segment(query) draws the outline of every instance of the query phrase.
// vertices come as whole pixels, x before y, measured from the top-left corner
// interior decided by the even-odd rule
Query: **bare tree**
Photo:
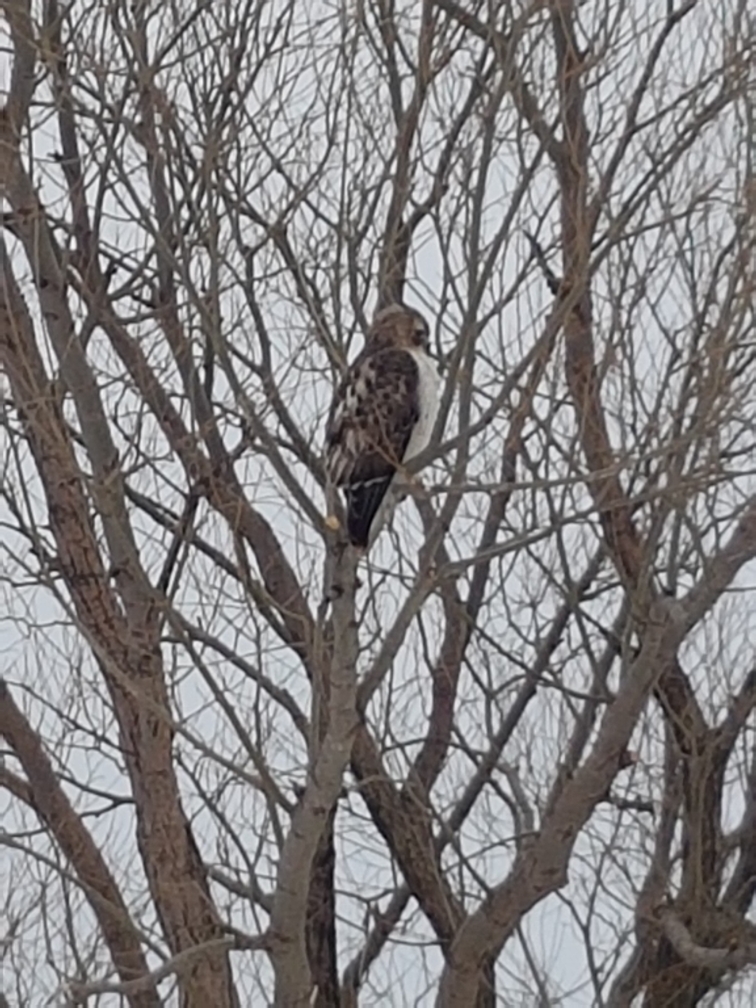
[[[9,78],[0,120],[0,280],[2,687],[3,1004],[368,1006],[482,1006],[750,1004],[756,952],[755,622],[756,143],[754,17],[747,1],[584,2],[569,0],[312,3],[2,0]],[[322,429],[333,390],[377,308],[401,300],[428,317],[444,383],[434,441],[408,471],[410,492],[365,559],[347,545],[339,502],[325,485]]]

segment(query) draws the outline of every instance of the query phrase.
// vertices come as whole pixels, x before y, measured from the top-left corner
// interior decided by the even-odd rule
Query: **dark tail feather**
[[[391,483],[393,477],[393,473],[386,476],[378,477],[346,486],[345,491],[347,506],[347,527],[350,540],[355,547],[368,548],[371,525]]]

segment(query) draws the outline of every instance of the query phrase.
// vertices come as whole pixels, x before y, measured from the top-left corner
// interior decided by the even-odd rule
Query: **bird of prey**
[[[392,304],[378,312],[368,332],[364,348],[348,369],[334,397],[326,429],[326,463],[329,480],[344,491],[347,510],[347,531],[353,546],[366,549],[381,526],[387,493],[401,466],[424,449],[429,443],[438,410],[438,371],[428,352],[429,330],[427,322],[419,312],[402,304]]]

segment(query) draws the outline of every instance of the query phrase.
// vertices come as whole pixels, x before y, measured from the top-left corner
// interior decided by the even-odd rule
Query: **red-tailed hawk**
[[[366,549],[381,523],[376,517],[399,467],[423,450],[429,443],[438,407],[438,371],[428,352],[429,325],[418,311],[400,304],[393,304],[378,312],[368,332],[365,346],[348,370],[335,395],[326,430],[327,473],[332,483],[343,488],[347,509],[347,529],[352,545]]]

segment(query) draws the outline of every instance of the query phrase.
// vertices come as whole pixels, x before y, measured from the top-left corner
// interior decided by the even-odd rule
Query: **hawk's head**
[[[418,348],[428,352],[429,348],[429,326],[422,314],[415,309],[395,302],[382,309],[377,313],[369,330],[367,340],[374,345],[398,347],[408,349]]]

